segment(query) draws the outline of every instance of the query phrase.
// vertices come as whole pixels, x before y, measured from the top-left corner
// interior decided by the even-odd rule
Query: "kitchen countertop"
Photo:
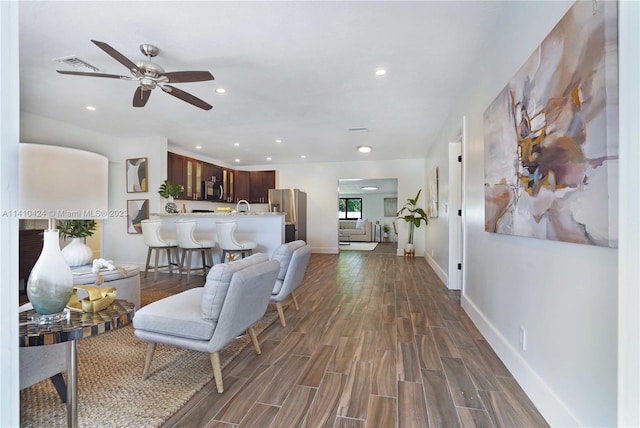
[[[282,216],[286,213],[282,212],[236,212],[234,211],[230,212],[226,212],[222,211],[220,212],[209,212],[187,213],[152,213],[151,216],[166,217],[208,217],[215,216],[213,217],[236,216]]]

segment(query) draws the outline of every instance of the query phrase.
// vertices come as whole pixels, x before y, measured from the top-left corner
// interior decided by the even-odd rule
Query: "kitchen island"
[[[281,212],[276,213],[268,212],[234,212],[178,213],[174,214],[162,213],[151,214],[150,219],[161,219],[163,223],[162,228],[162,233],[168,236],[175,236],[175,220],[196,220],[196,237],[206,237],[217,242],[216,227],[216,221],[236,220],[238,225],[235,234],[236,240],[246,240],[256,242],[258,247],[253,251],[264,253],[270,258],[277,247],[285,242],[285,215]],[[217,246],[214,250],[214,263],[220,263],[221,251]]]

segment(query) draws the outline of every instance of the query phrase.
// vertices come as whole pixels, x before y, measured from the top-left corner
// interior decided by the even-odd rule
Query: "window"
[[[348,219],[362,219],[362,198],[339,198],[339,219],[347,220]]]

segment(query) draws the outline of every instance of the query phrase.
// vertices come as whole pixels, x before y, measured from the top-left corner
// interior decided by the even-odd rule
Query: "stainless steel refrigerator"
[[[306,193],[297,189],[269,189],[269,207],[271,211],[285,212],[285,243],[297,240],[302,240],[306,241],[307,203],[307,197]]]

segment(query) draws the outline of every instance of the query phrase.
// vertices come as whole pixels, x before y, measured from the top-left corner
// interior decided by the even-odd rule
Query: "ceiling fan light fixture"
[[[365,145],[361,145],[357,147],[357,150],[361,153],[370,153],[372,150],[371,146]]]

